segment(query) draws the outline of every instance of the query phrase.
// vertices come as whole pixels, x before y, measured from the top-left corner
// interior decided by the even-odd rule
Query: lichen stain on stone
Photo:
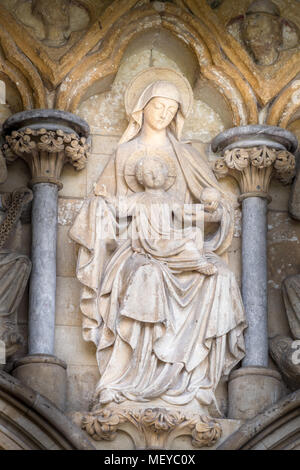
[[[59,198],[58,203],[58,224],[63,226],[66,225],[71,225],[74,221],[75,218],[82,206],[83,202],[83,200],[73,199],[69,199]]]

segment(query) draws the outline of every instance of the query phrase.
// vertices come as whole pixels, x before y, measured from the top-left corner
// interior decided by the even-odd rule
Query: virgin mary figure
[[[243,331],[246,325],[240,292],[235,277],[221,257],[230,246],[233,234],[233,209],[230,196],[221,189],[205,158],[189,144],[179,141],[184,121],[192,107],[193,97],[191,86],[185,78],[173,70],[156,68],[151,68],[142,72],[133,79],[126,92],[125,103],[129,124],[121,139],[116,151],[98,180],[97,187],[104,185],[110,195],[123,197],[144,189],[136,183],[131,185],[125,165],[136,151],[146,157],[154,152],[167,155],[174,163],[176,177],[167,192],[183,203],[199,204],[203,188],[217,188],[221,193],[221,219],[215,228],[211,227],[204,243],[204,254],[217,269],[215,274],[207,276],[191,269],[173,272],[167,264],[142,253],[133,252],[131,240],[121,237],[115,240],[114,227],[124,224],[96,191],[87,198],[70,231],[71,238],[80,245],[77,266],[77,277],[82,284],[81,305],[84,339],[96,345],[100,379],[96,387],[95,398],[97,406],[125,401],[158,403],[181,406],[188,405],[202,409],[216,402],[215,391],[222,376],[226,377],[244,355]]]

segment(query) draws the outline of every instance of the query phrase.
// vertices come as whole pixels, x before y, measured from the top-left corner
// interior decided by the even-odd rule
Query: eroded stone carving
[[[273,175],[277,177],[283,184],[289,184],[295,175],[296,164],[294,155],[286,150],[277,150],[264,145],[257,147],[241,148],[227,149],[224,153],[224,157],[216,160],[214,164],[214,171],[218,179],[229,174],[235,178],[239,183],[242,194],[256,193],[268,198],[269,185]]]
[[[132,433],[135,439],[134,443],[136,448],[169,448],[174,439],[182,435],[187,435],[191,436],[193,446],[197,448],[213,446],[219,439],[222,433],[221,425],[219,423],[208,416],[192,415],[194,414],[186,415],[178,410],[168,410],[164,408],[150,408],[131,410],[125,408],[115,409],[107,407],[86,415],[82,417],[82,428],[95,440],[105,440],[110,441],[115,438],[118,430],[126,429],[127,425],[136,429],[139,433]]]
[[[280,10],[271,0],[255,0],[249,6],[244,16],[232,19],[228,26],[228,31],[241,42],[252,56],[257,64],[262,65],[273,65],[278,59],[280,51],[290,49],[296,47],[299,43],[299,30],[295,24],[280,17]]]
[[[95,342],[101,378],[96,388],[91,419],[94,413],[109,406],[114,408],[126,400],[126,410],[132,410],[137,403],[149,402],[150,407],[166,408],[171,413],[174,405],[180,406],[184,415],[187,410],[199,416],[208,414],[208,406],[214,403],[218,409],[215,391],[221,377],[226,376],[244,355],[243,331],[246,326],[241,298],[235,277],[218,255],[224,253],[230,245],[233,233],[234,214],[229,195],[222,190],[203,157],[189,145],[179,142],[185,118],[192,106],[192,91],[186,79],[173,70],[151,68],[137,75],[126,91],[125,102],[129,123],[114,157],[110,160],[89,198],[85,202],[70,231],[70,237],[80,245],[76,276],[83,285],[81,300],[84,339]],[[130,213],[125,225],[120,212],[112,210],[115,196],[123,200],[146,199],[154,205],[158,200],[170,206],[170,199],[180,204],[204,201],[205,214],[215,216],[216,229],[200,247],[214,271],[205,274],[186,256],[179,256],[185,250],[195,253],[194,244],[181,239],[181,248],[172,240],[153,240],[139,236],[133,240],[130,236],[115,238],[114,227],[122,231],[135,223],[137,213]],[[141,162],[150,161],[153,156],[161,163],[148,166]],[[134,166],[130,160],[137,155]],[[214,194],[202,193],[210,189]],[[162,73],[167,78],[161,81]]]
[[[292,390],[297,390],[300,386],[300,367],[297,350],[299,346],[300,334],[300,274],[288,277],[282,282],[282,293],[288,321],[292,335],[292,337],[278,335],[270,339],[270,351],[273,358],[278,366],[283,377],[288,387]],[[298,192],[297,187],[299,180],[299,175],[296,176],[293,188],[293,192],[290,199],[289,210],[291,214],[294,218],[299,219],[299,215]]]
[[[295,345],[295,341],[291,338],[286,336],[278,335],[270,339],[269,343],[271,356],[277,365],[284,380],[289,389],[293,391],[300,389],[300,364],[298,359],[299,355],[296,348],[299,348],[299,344]]]
[[[42,40],[45,45],[52,47],[59,47],[64,45],[68,40],[72,32],[85,29],[89,23],[89,16],[87,11],[81,6],[70,0],[53,0],[50,2],[47,0],[30,0],[26,1],[19,1],[15,7],[14,12],[18,20],[22,22],[25,26],[29,26],[37,37],[38,39]]]
[[[288,387],[293,391],[300,388],[300,355],[298,350],[300,349],[300,274],[288,277],[284,280],[282,286],[282,293],[287,316],[292,336],[290,337],[279,335],[276,336],[270,340],[270,351],[273,358],[279,368]]]
[[[27,256],[15,252],[4,247],[4,246],[17,224],[21,215],[24,206],[32,200],[32,192],[27,188],[20,188],[11,193],[5,193],[1,195],[0,220],[0,341],[5,343],[5,354],[6,358],[10,357],[18,348],[22,342],[22,338],[18,331],[16,314],[28,280],[31,268],[31,263]],[[0,152],[1,167],[5,170],[1,172],[0,179],[3,182],[6,178],[6,169],[4,158]]]

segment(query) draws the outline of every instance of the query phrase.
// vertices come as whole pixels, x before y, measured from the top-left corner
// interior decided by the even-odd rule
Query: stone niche
[[[210,150],[209,144],[213,137],[226,128],[232,127],[233,123],[232,116],[226,101],[212,84],[202,78],[195,56],[187,45],[166,31],[160,29],[141,35],[129,44],[116,74],[93,85],[86,93],[77,111],[78,116],[86,120],[91,127],[92,143],[92,151],[85,169],[73,179],[73,169],[65,167],[62,179],[64,187],[60,193],[59,206],[58,246],[56,354],[68,364],[68,382],[67,413],[76,420],[77,412],[87,411],[99,376],[95,358],[94,345],[83,342],[81,327],[81,314],[79,310],[79,293],[80,287],[75,277],[76,255],[76,247],[68,237],[68,230],[81,206],[83,198],[91,192],[95,182],[115,150],[119,139],[127,125],[124,103],[124,92],[129,82],[136,74],[150,66],[165,67],[173,69],[185,75],[192,86],[195,100],[193,111],[186,123],[183,132],[183,139],[192,141],[193,145],[206,148],[209,161],[216,157]],[[237,204],[236,215],[236,227],[234,241],[227,255],[230,266],[240,282],[240,211]],[[103,441],[95,444],[101,448],[130,448],[133,444],[127,433],[121,431],[113,442]],[[221,410],[225,415],[227,410],[227,383],[221,382],[216,392]],[[220,183],[237,196],[238,192],[236,183],[230,178],[226,178]],[[191,448],[190,437],[173,443],[174,448]],[[229,420],[224,426],[224,437],[234,430],[237,424]],[[63,339],[67,336],[71,339],[67,342]]]
[[[300,225],[298,220],[293,219],[288,211],[291,191],[291,185],[283,186],[273,178],[270,188],[270,193],[272,200],[269,205],[268,222],[268,305],[269,336],[272,337],[278,335],[290,336],[290,330],[287,319],[281,291],[282,283],[285,278],[300,273]],[[295,115],[290,121],[287,129],[294,133],[299,141],[300,135],[300,121],[299,116]],[[299,150],[296,154],[296,158],[299,159]],[[297,161],[297,166],[299,169],[299,161]]]
[[[76,413],[88,411],[99,375],[93,344],[85,342],[82,337],[81,314],[79,306],[80,286],[75,274],[77,254],[77,247],[67,234],[81,206],[84,199],[91,191],[94,183],[98,178],[115,150],[120,137],[127,125],[124,103],[124,93],[127,85],[136,74],[150,66],[165,67],[179,71],[189,80],[194,92],[194,108],[183,129],[183,139],[191,141],[193,145],[207,150],[208,159],[213,161],[216,157],[210,150],[210,141],[223,130],[233,126],[233,122],[230,109],[225,99],[211,83],[202,78],[196,58],[191,50],[185,43],[166,31],[158,29],[141,35],[129,44],[116,74],[93,85],[87,92],[75,114],[86,120],[91,128],[92,147],[87,167],[79,173],[75,172],[74,168],[66,164],[62,176],[63,189],[59,192],[58,213],[57,273],[56,308],[55,355],[67,363],[68,384],[67,388],[66,413],[76,419]],[[26,185],[30,178],[29,172],[24,162],[20,158],[8,167],[8,179],[3,187],[3,191],[10,191],[21,185]],[[227,255],[230,266],[240,282],[240,221],[241,215],[237,204],[235,237]],[[111,443],[104,441],[99,444],[99,448],[131,448],[129,436],[121,432],[119,437]],[[19,96],[12,86],[7,83],[7,101],[13,114],[21,110]],[[28,319],[26,294],[19,313],[20,329],[26,340]],[[226,415],[227,399],[227,384],[220,382],[217,393],[220,409]],[[24,225],[22,246],[26,252],[30,252],[30,224]],[[222,180],[221,185],[237,196],[238,192],[236,183],[229,177]],[[234,431],[238,424],[228,421],[224,429],[224,437]],[[184,441],[174,442],[175,448],[191,445],[187,436]],[[26,349],[22,348],[12,359],[18,359],[26,354]]]
[[[56,319],[55,355],[67,363],[68,383],[66,413],[75,419],[77,412],[86,412],[89,408],[99,375],[94,346],[82,339],[81,313],[79,307],[80,286],[75,274],[77,254],[77,247],[68,236],[68,231],[81,207],[84,199],[92,190],[93,184],[98,178],[115,150],[119,139],[126,127],[127,123],[124,105],[124,92],[131,79],[139,72],[151,66],[166,67],[180,72],[189,80],[194,92],[194,109],[184,126],[183,139],[190,140],[195,147],[207,149],[208,160],[212,163],[216,156],[210,151],[210,141],[223,130],[233,126],[233,120],[229,106],[224,98],[211,82],[203,78],[194,53],[185,43],[165,30],[157,29],[140,35],[130,43],[122,59],[116,74],[94,84],[86,93],[77,110],[76,114],[87,121],[91,128],[92,146],[86,169],[77,174],[71,165],[66,165],[62,177],[63,188],[59,194],[58,221]],[[291,254],[299,245],[299,222],[292,221],[288,214],[288,200],[290,187],[283,187],[273,179],[271,186],[271,195],[273,199],[269,207],[269,253],[270,279],[269,283],[270,303],[270,333],[288,333],[288,327],[280,292],[280,285],[285,276],[300,271],[295,264],[295,255]],[[241,212],[236,202],[236,223],[233,242],[226,255],[230,267],[234,272],[239,282],[241,278]],[[19,159],[9,168],[7,181],[3,187],[5,191],[13,190],[16,186],[26,185],[30,177],[25,163]],[[122,431],[115,441],[98,443],[98,447],[114,449],[132,447],[132,440]],[[22,109],[20,98],[12,85],[7,82],[7,101],[13,114]],[[227,406],[227,384],[221,382],[216,392],[221,410],[226,416]],[[236,182],[230,177],[226,177],[219,183],[236,197],[239,193]],[[26,338],[27,322],[26,297],[19,316],[22,333]],[[30,252],[30,225],[27,224],[23,233],[23,247],[26,252]],[[234,431],[238,424],[229,420],[223,429],[224,437]],[[174,443],[174,448],[189,447],[191,438],[187,438]],[[15,358],[23,356],[27,351],[20,351]]]

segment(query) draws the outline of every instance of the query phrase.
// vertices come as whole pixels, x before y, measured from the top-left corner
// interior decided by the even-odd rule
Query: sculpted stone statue
[[[291,336],[277,335],[270,339],[270,352],[272,357],[278,366],[287,386],[292,390],[298,390],[300,387],[300,274],[295,274],[284,279],[282,283],[282,295],[291,334]],[[292,186],[289,201],[289,213],[292,218],[300,221],[300,189],[299,191],[300,180],[299,167]]]
[[[280,16],[280,11],[277,5],[270,0],[254,0],[249,6],[243,16],[233,18],[228,25],[228,31],[232,34],[243,44],[252,56],[256,63],[263,66],[273,65],[278,60],[280,52],[294,48],[299,44],[299,31],[296,25],[290,21],[288,21]]]
[[[28,257],[15,251],[6,247],[6,242],[12,235],[21,215],[23,207],[32,200],[32,192],[27,188],[19,188],[12,193],[4,193],[0,194],[0,337],[1,345],[5,343],[5,354],[6,358],[12,355],[18,348],[22,339],[18,332],[16,313],[28,281],[31,268],[31,263]],[[4,158],[0,152],[0,182],[2,183],[6,180],[7,174],[6,166]]]
[[[85,202],[70,231],[70,237],[80,245],[77,266],[77,276],[82,285],[81,304],[84,340],[95,342],[101,378],[95,391],[95,405],[103,408],[106,404],[133,403],[149,403],[156,406],[188,406],[194,410],[203,410],[216,401],[215,390],[222,376],[227,376],[244,355],[243,331],[246,326],[242,301],[235,277],[220,256],[230,247],[233,234],[233,210],[230,198],[221,188],[203,156],[189,144],[179,141],[184,122],[192,106],[192,90],[187,80],[174,70],[151,68],[139,73],[130,84],[125,94],[125,104],[129,122],[114,156],[108,163],[89,198]],[[204,221],[211,225],[210,235],[203,240],[203,233],[193,239],[187,231],[181,240],[164,239],[155,222],[162,216],[159,210],[155,211],[156,217],[149,222],[150,206],[159,202],[164,204],[174,225],[178,217],[196,217],[192,209],[188,215],[183,208],[185,204],[203,203]],[[145,220],[152,224],[157,238],[143,234]],[[120,234],[133,224],[138,235],[133,239],[130,234],[123,238]],[[174,234],[178,227],[173,225],[169,233]],[[115,237],[114,227],[119,229],[119,237]],[[123,217],[122,211],[125,206],[128,217]]]
[[[46,45],[52,47],[64,46],[70,37],[71,33],[85,29],[89,22],[89,16],[87,11],[79,4],[70,0],[51,0],[51,3],[47,0],[22,0],[18,1],[13,11],[18,20],[32,29],[36,36]]]
[[[282,291],[284,303],[292,337],[277,335],[270,339],[270,353],[279,368],[288,388],[293,391],[300,389],[300,275],[296,274],[285,279],[282,284]]]

